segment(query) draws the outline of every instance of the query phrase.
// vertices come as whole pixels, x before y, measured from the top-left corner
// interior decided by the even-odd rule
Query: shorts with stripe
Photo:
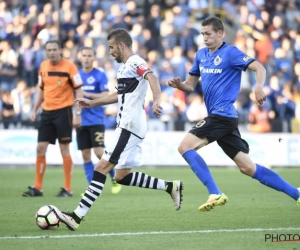
[[[70,106],[61,109],[48,111],[44,109],[41,114],[41,119],[38,130],[38,142],[48,142],[51,144],[55,144],[57,138],[60,144],[66,144],[72,142],[72,128],[73,130],[72,122],[72,107]]]
[[[116,164],[115,169],[125,169],[129,168],[138,167],[142,165],[142,149],[141,145],[143,140],[130,132],[124,129],[118,127],[115,131],[112,139],[109,144],[105,149],[102,158],[105,160],[114,164]]]
[[[226,154],[228,156],[232,159],[241,151],[248,154],[249,152],[249,146],[247,142],[241,138],[240,133],[238,129],[238,118],[233,118],[212,114],[197,123],[189,132],[190,133],[202,139],[206,138],[210,144],[216,140],[218,144]]]
[[[83,126],[76,129],[76,136],[78,148],[80,150],[89,149],[99,147],[105,147],[104,144],[104,136],[105,126],[103,125],[94,125],[92,126]]]

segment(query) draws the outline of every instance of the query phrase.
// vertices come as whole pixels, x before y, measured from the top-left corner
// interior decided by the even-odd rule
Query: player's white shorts
[[[107,161],[117,164],[115,167],[117,169],[124,169],[129,168],[138,167],[142,165],[142,150],[141,145],[143,140],[130,132],[124,129],[120,128],[116,128],[114,135],[111,141],[107,142],[107,146],[104,151],[102,158]]]

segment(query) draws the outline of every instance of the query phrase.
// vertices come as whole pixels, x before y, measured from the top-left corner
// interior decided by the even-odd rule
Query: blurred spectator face
[[[150,10],[151,16],[154,17],[159,17],[160,15],[160,9],[159,5],[153,5]]]
[[[89,47],[93,47],[93,39],[91,38],[85,38],[83,44],[85,45],[83,46]]]
[[[69,0],[64,0],[62,3],[62,10],[65,11],[71,10],[71,1]]]
[[[20,92],[21,92],[25,90],[27,86],[25,81],[23,80],[19,80],[17,83],[16,87],[19,93]]]
[[[282,18],[279,16],[274,16],[273,21],[273,23],[274,27],[278,29],[279,28],[281,28],[282,24]]]
[[[54,43],[48,43],[45,47],[47,58],[50,60],[51,64],[56,64],[60,61],[61,57],[61,49],[60,49],[58,44],[53,42]]]
[[[135,11],[136,7],[136,3],[133,1],[128,1],[126,5],[126,7],[129,12]]]
[[[275,90],[279,90],[280,86],[279,85],[279,81],[278,77],[274,75],[274,77],[273,75],[270,79],[270,87]]]
[[[269,23],[269,20],[270,16],[268,12],[266,11],[262,11],[261,14],[262,21],[265,23]]]
[[[283,50],[287,52],[288,51],[291,49],[291,44],[289,39],[285,38],[282,40],[282,46]]]
[[[279,58],[284,58],[286,56],[286,52],[281,48],[277,48],[275,51],[275,57],[281,59]]]
[[[95,59],[95,54],[93,50],[94,49],[83,49],[82,51],[81,49],[80,60],[82,65],[84,69],[91,69],[93,67],[93,63]]]
[[[25,49],[29,49],[31,46],[32,41],[31,36],[27,35],[25,36],[24,37],[22,41],[22,47]]]
[[[295,74],[298,76],[300,76],[300,62],[299,62],[295,64],[294,67]]]

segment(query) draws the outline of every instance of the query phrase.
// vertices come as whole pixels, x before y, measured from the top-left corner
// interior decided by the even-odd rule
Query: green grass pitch
[[[54,197],[63,183],[62,167],[48,167],[45,175],[44,186],[44,197],[24,198],[20,193],[33,183],[34,173],[33,167],[0,167],[0,249],[7,250],[14,249],[31,250],[35,248],[40,250],[61,249],[104,249],[137,250],[184,249],[189,250],[208,249],[252,250],[261,249],[300,249],[300,242],[265,242],[265,234],[300,234],[300,210],[295,201],[283,194],[267,188],[256,181],[243,175],[235,168],[211,168],[212,173],[220,188],[229,198],[228,204],[205,213],[198,212],[198,208],[208,197],[206,190],[188,167],[176,167],[140,168],[139,171],[143,171],[150,175],[169,180],[180,179],[184,182],[184,198],[181,210],[175,211],[173,207],[173,202],[167,193],[161,191],[144,189],[133,187],[124,187],[118,195],[111,195],[110,190],[111,185],[109,179],[101,196],[94,204],[77,231],[71,232],[62,224],[57,230],[47,231],[40,230],[35,223],[35,212],[43,205],[52,204],[63,210],[71,211],[75,209],[80,199],[80,195],[87,187],[82,167],[74,167],[73,178],[73,190],[74,196],[70,198],[58,198]],[[300,186],[300,170],[295,168],[276,168],[278,173],[293,185]]]

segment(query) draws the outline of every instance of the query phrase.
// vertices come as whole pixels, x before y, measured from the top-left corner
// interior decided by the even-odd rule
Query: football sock
[[[284,192],[286,194],[291,197],[295,200],[298,200],[299,196],[299,192],[297,188],[294,187],[287,182],[276,173],[273,171],[260,165],[256,164],[256,171],[253,176],[252,178],[256,179],[257,180],[261,183],[278,191]]]
[[[113,178],[114,180],[115,172],[114,167],[109,173],[109,174],[112,180]]]
[[[72,191],[71,186],[71,181],[73,166],[73,164],[71,156],[70,155],[68,156],[63,157],[63,161],[64,175],[64,188],[69,192],[71,192]]]
[[[210,195],[211,194],[220,194],[221,192],[217,186],[211,174],[207,165],[201,156],[194,150],[188,150],[182,155],[185,160],[190,166],[194,173],[198,178],[206,187]]]
[[[90,161],[91,162],[85,162],[84,164],[84,168],[85,174],[88,184],[90,184],[93,177],[94,168],[94,164]]]
[[[35,181],[34,186],[36,189],[41,191],[43,188],[43,178],[46,168],[46,160],[45,156],[37,156],[36,159],[36,166],[35,177]]]
[[[93,177],[91,182],[85,192],[77,207],[74,212],[76,214],[82,218],[83,217],[84,217],[93,204],[100,195],[102,191],[105,184],[106,178],[106,176],[101,173],[94,171]]]
[[[165,190],[168,182],[164,180],[159,179],[154,177],[148,176],[147,174],[140,172],[131,172],[121,180],[117,182],[120,184],[128,186],[135,186],[145,188],[154,189]]]

